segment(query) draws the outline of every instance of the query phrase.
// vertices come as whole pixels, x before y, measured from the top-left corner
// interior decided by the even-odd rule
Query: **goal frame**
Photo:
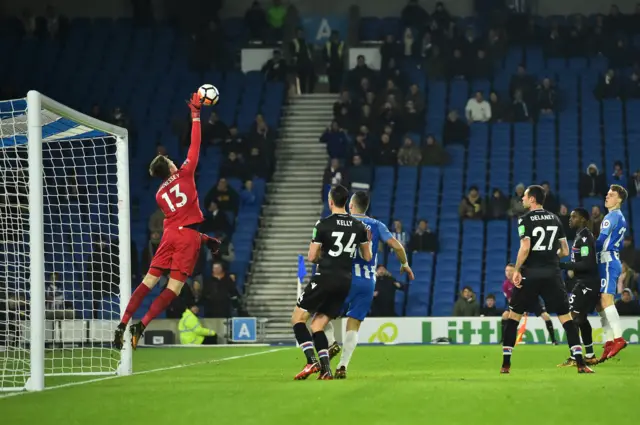
[[[27,93],[27,101],[29,197],[29,207],[30,297],[30,365],[29,376],[23,389],[30,391],[42,391],[45,387],[45,294],[44,217],[42,123],[41,111],[44,109],[83,125],[108,134],[116,138],[116,154],[118,213],[118,235],[120,275],[119,293],[120,307],[120,318],[124,312],[131,296],[131,254],[128,137],[128,130],[99,120],[77,111],[54,100],[36,91],[32,90]],[[125,334],[125,345],[121,353],[120,361],[115,374],[120,375],[132,375],[132,352],[129,338]]]

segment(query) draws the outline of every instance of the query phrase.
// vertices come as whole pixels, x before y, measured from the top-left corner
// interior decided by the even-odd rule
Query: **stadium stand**
[[[179,143],[183,131],[176,131],[176,125],[182,129],[188,118],[184,100],[203,83],[211,83],[221,88],[223,99],[218,107],[202,109],[203,123],[214,110],[226,125],[237,125],[240,135],[248,134],[257,114],[261,113],[270,129],[277,130],[284,98],[284,84],[276,82],[266,82],[260,72],[243,73],[232,69],[197,72],[191,69],[186,55],[188,40],[171,27],[158,24],[142,28],[135,26],[130,19],[78,19],[70,20],[68,32],[62,40],[23,36],[20,21],[9,19],[2,24],[1,41],[7,55],[14,58],[0,66],[0,80],[11,82],[11,87],[3,87],[6,96],[8,92],[17,97],[24,96],[28,90],[35,89],[77,110],[98,114],[97,104],[104,112],[119,108],[126,118],[99,115],[107,121],[120,120],[130,129],[131,235],[136,251],[135,262],[149,242],[148,218],[156,209],[154,201],[157,185],[147,177],[148,164],[155,154],[158,145],[163,145],[170,157],[180,163],[186,155],[186,148]],[[232,222],[243,222],[233,233],[231,240],[235,248],[235,260],[230,264],[229,271],[235,274],[237,287],[242,294],[249,268],[262,205],[266,191],[266,179],[255,177],[253,181],[254,203],[241,203],[237,215],[231,215]],[[84,299],[74,306],[79,316],[89,318],[92,314],[92,293],[88,277],[66,268],[57,272],[63,273],[64,289],[68,299]],[[217,183],[223,158],[220,147],[204,141],[197,179],[201,202],[208,190]],[[242,19],[223,23],[226,47],[235,48],[247,39]],[[105,318],[119,315],[119,301],[111,297],[103,300]],[[106,213],[97,193],[91,213]],[[244,182],[237,178],[229,180],[230,186],[240,193]],[[139,315],[144,313],[154,297],[147,297]],[[137,286],[146,270],[140,270],[132,283]],[[91,252],[90,241],[75,241],[88,245],[83,252]],[[84,292],[84,297],[72,296],[70,291]],[[211,265],[204,266],[204,275],[210,274]],[[161,288],[159,284],[151,294],[158,294]],[[131,269],[139,270],[141,265],[135,264]]]

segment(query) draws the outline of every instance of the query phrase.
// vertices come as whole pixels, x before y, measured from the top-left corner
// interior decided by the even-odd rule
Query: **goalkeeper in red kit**
[[[170,159],[164,156],[157,156],[152,162],[149,169],[151,176],[161,178],[162,182],[156,194],[156,201],[165,216],[163,226],[164,230],[160,244],[152,260],[147,274],[132,295],[121,321],[116,330],[114,344],[116,348],[121,349],[127,324],[146,296],[164,274],[170,274],[167,286],[153,302],[141,321],[131,326],[132,346],[135,350],[143,333],[150,322],[168,307],[179,294],[186,280],[192,273],[199,256],[200,247],[203,243],[216,253],[220,244],[218,240],[202,234],[197,230],[203,220],[194,178],[194,174],[198,163],[201,141],[201,130],[200,115],[201,99],[194,93],[188,104],[191,111],[192,126],[191,141],[187,158],[179,170]]]

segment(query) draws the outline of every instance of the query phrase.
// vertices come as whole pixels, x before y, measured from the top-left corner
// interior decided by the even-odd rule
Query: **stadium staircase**
[[[248,291],[247,306],[252,315],[267,318],[266,334],[267,342],[291,341],[293,337],[290,324],[290,316],[296,297],[297,255],[307,253],[312,227],[322,211],[323,203],[321,198],[322,182],[321,176],[327,163],[326,147],[317,140],[332,118],[332,106],[336,95],[318,94],[308,94],[295,97],[285,109],[281,130],[281,139],[278,143],[276,172],[269,186],[263,214],[262,230],[256,242],[251,282]]]

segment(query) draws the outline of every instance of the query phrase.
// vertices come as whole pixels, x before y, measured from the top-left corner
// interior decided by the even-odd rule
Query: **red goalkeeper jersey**
[[[201,140],[201,124],[199,118],[192,121],[191,141],[187,158],[179,170],[163,182],[159,188],[156,195],[156,201],[159,207],[165,215],[164,224],[164,229],[175,228],[200,223],[203,221],[203,215],[200,209],[198,195],[194,178],[194,174],[198,163]]]

